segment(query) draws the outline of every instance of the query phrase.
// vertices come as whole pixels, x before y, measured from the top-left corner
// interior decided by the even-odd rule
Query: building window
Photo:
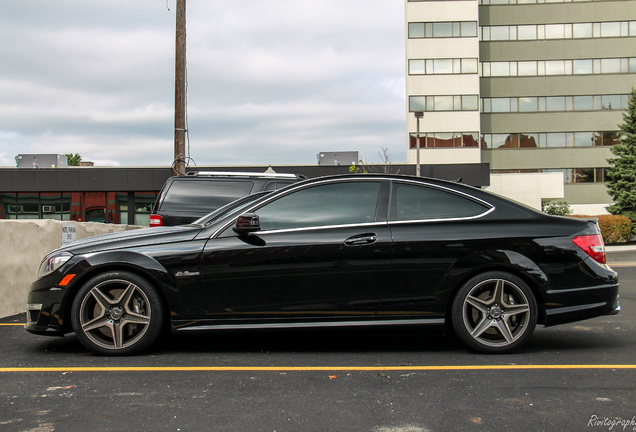
[[[93,222],[128,224],[128,206],[131,201],[135,206],[134,224],[147,226],[152,205],[157,194],[156,192],[137,192],[133,193],[123,192],[57,192],[53,193],[0,193],[0,219],[49,219],[66,221]],[[128,198],[132,194],[132,201]]]
[[[509,149],[532,148],[552,148],[575,147],[606,146],[611,146],[619,143],[620,139],[620,132],[610,131],[612,132],[557,132],[535,133],[507,133],[483,134],[481,144],[482,149]]]
[[[478,58],[453,58],[449,59],[409,59],[409,75],[424,75],[447,74],[476,74],[478,71]]]
[[[474,148],[479,147],[478,138],[479,140],[479,132],[452,132],[444,133],[438,132],[436,133],[420,133],[420,148]],[[417,148],[417,133],[410,133],[410,148],[413,149]]]
[[[477,37],[478,34],[477,21],[463,21],[461,22],[414,22],[408,23],[408,38],[449,38],[472,37]]]
[[[411,112],[422,111],[477,111],[479,108],[479,100],[478,95],[431,95],[427,96],[409,96],[409,108]]]
[[[547,96],[525,97],[499,98],[482,98],[481,103],[481,112],[486,113],[516,113],[549,112],[586,111],[615,110],[623,110],[627,108],[629,95],[623,94],[621,95],[587,95],[565,96]]]
[[[636,36],[636,21],[618,21],[614,22],[547,24],[525,25],[483,26],[480,27],[480,41],[515,41],[538,40],[565,39],[594,38],[621,37],[631,37]]]
[[[569,3],[573,2],[580,3],[588,2],[607,1],[611,0],[479,0],[479,5],[516,5],[535,4],[558,3]],[[407,0],[410,1],[424,1],[422,0]]]
[[[593,74],[603,74],[636,73],[636,57],[631,58],[615,58],[593,59],[569,60],[510,61],[494,62],[484,62],[480,63],[480,76],[485,78],[492,77],[546,76],[574,75]]]
[[[134,195],[135,210],[134,223],[135,225],[148,226],[150,217],[157,193],[155,192],[135,192]]]
[[[581,183],[602,183],[608,181],[609,177],[607,168],[565,168],[561,169],[524,169],[492,170],[492,174],[529,173],[556,172],[563,173],[564,177],[564,183],[568,184]]]

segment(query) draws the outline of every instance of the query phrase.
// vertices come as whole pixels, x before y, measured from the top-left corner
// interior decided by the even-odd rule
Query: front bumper
[[[27,298],[27,321],[24,329],[35,334],[61,336],[71,331],[70,326],[65,326],[64,317],[64,297],[66,289],[51,284],[50,278],[43,278],[33,283]]]

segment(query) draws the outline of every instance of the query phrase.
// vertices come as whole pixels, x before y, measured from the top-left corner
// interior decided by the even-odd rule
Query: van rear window
[[[162,211],[212,211],[236,199],[250,194],[254,186],[253,182],[247,180],[243,181],[232,180],[227,182],[223,181],[206,181],[192,180],[188,179],[187,181],[174,181],[167,192],[161,207]]]

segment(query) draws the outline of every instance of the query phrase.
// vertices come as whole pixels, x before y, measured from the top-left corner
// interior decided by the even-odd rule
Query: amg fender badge
[[[177,277],[188,277],[199,276],[200,274],[200,272],[181,271],[175,273],[176,278]]]

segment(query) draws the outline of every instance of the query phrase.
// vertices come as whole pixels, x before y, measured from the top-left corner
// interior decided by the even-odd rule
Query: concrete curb
[[[618,246],[615,245],[611,246],[605,246],[606,252],[610,253],[625,252],[636,251],[636,245],[622,245]]]

